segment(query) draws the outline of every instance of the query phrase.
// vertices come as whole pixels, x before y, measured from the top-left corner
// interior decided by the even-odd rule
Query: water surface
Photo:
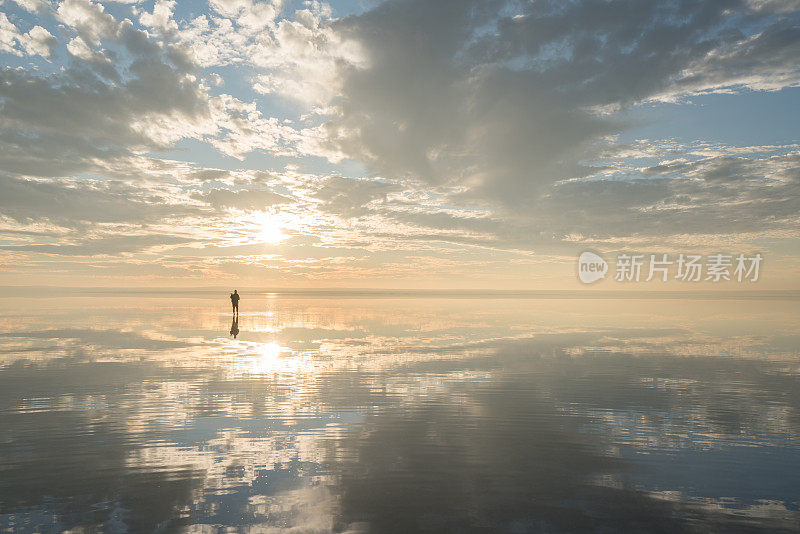
[[[0,529],[11,531],[214,532],[227,528],[245,532],[391,532],[758,531],[779,532],[800,530],[800,327],[796,298],[686,299],[433,298],[243,294],[239,322],[233,325],[226,294],[110,295],[5,298],[0,309]]]

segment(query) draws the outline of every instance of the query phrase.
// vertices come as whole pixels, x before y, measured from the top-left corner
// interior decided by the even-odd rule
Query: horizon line
[[[776,289],[758,290],[707,289],[689,290],[682,289],[644,290],[630,289],[608,290],[589,288],[577,289],[418,289],[356,288],[272,288],[240,286],[239,291],[259,294],[263,296],[275,295],[294,296],[414,297],[506,298],[693,298],[711,298],[744,299],[764,298],[800,299],[800,290],[780,290]],[[52,298],[83,293],[88,296],[116,294],[123,295],[163,296],[185,294],[206,294],[230,292],[231,288],[220,286],[164,287],[137,288],[110,286],[19,286],[0,286],[0,296]],[[36,293],[44,291],[49,293],[25,295],[26,290]]]

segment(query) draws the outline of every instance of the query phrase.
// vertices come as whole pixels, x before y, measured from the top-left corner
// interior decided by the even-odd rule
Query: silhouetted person
[[[238,315],[238,305],[240,297],[236,289],[234,291],[230,296],[231,301],[234,315]]]
[[[233,337],[235,339],[239,333],[238,322],[238,316],[234,316],[231,327],[230,333]]]

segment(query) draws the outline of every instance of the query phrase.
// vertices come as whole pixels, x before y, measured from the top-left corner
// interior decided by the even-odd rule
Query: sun
[[[275,215],[268,213],[262,213],[257,216],[254,221],[256,225],[256,241],[271,244],[277,244],[287,238],[281,226],[281,221]]]
[[[259,240],[266,243],[275,244],[280,243],[285,237],[280,226],[271,222],[266,222],[262,224],[259,233]]]

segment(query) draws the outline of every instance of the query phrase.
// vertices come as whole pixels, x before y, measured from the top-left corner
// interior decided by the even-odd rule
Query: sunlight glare
[[[273,215],[268,213],[262,213],[255,219],[257,234],[256,239],[257,241],[271,244],[277,244],[284,240],[287,236],[283,232],[281,225],[281,221]]]
[[[268,343],[260,343],[254,344],[251,348],[252,352],[248,358],[241,361],[242,365],[242,370],[249,374],[259,375],[277,373],[296,373],[306,370],[305,367],[308,363],[304,358],[292,353],[292,351],[274,342]]]

